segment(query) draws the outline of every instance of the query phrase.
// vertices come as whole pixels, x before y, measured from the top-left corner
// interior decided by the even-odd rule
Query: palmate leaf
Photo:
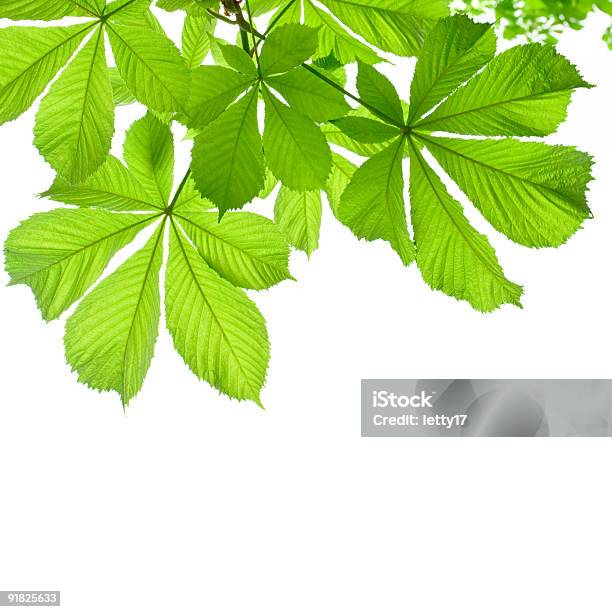
[[[180,354],[196,375],[232,397],[259,402],[269,358],[268,336],[262,316],[240,288],[265,289],[291,277],[288,269],[289,245],[281,230],[269,219],[250,213],[228,213],[219,223],[219,212],[196,191],[193,180],[187,176],[171,199],[174,154],[170,129],[149,113],[130,127],[123,150],[128,167],[112,156],[83,184],[72,184],[59,177],[45,195],[79,207],[36,214],[11,232],[5,246],[6,264],[12,284],[27,284],[32,290],[45,320],[58,317],[94,286],[67,320],[65,340],[66,358],[81,382],[99,390],[116,390],[125,406],[140,390],[152,359],[159,326],[160,310],[160,274],[168,226],[171,244],[165,283],[167,324]],[[147,243],[94,287],[112,258],[140,232],[155,223]]]
[[[45,27],[16,26],[0,29],[0,49],[3,59],[0,69],[0,123],[15,119],[29,108],[62,69],[66,66],[43,99],[36,119],[35,143],[43,156],[59,174],[71,182],[80,183],[97,169],[107,157],[114,129],[113,99],[118,97],[122,104],[131,101],[130,95],[157,111],[168,112],[183,111],[188,98],[190,74],[179,52],[148,9],[150,2],[146,0],[116,0],[107,4],[102,0],[74,0],[42,2],[28,1],[3,3],[0,14],[15,19],[54,19],[67,15],[88,17],[89,21],[77,25]],[[108,68],[104,42],[106,33],[110,39],[119,71]],[[118,93],[118,86],[126,88]]]
[[[523,288],[506,278],[489,238],[471,226],[461,204],[451,194],[458,190],[497,231],[527,247],[556,247],[566,242],[590,215],[585,192],[590,179],[591,157],[570,147],[517,139],[550,135],[564,118],[573,89],[589,86],[572,65],[552,48],[530,44],[495,56],[495,37],[490,27],[462,17],[447,18],[447,0],[249,0],[238,20],[272,11],[266,31],[258,23],[252,35],[243,31],[237,46],[214,37],[210,9],[219,10],[217,0],[158,0],[159,8],[186,11],[180,50],[170,41],[145,0],[7,0],[0,5],[0,18],[49,20],[69,16],[87,19],[81,24],[46,28],[22,26],[0,29],[0,123],[17,118],[46,90],[36,117],[35,144],[58,175],[44,196],[70,206],[35,215],[11,232],[4,248],[11,283],[30,286],[44,319],[55,319],[74,306],[66,325],[65,355],[81,381],[96,389],[117,391],[126,406],[141,388],[153,357],[160,320],[163,283],[166,324],[179,354],[194,373],[225,394],[260,404],[270,353],[265,321],[243,289],[262,290],[291,278],[288,261],[291,246],[310,255],[319,247],[323,190],[335,216],[363,240],[386,240],[406,266],[415,261],[427,285],[487,313],[508,303],[519,307]],[[409,104],[401,99],[391,81],[373,66],[382,60],[376,49],[399,55],[418,55]],[[114,105],[142,102],[149,111],[126,131],[122,160],[108,154],[114,129]],[[175,183],[172,120],[183,123],[194,142],[189,174]],[[280,181],[273,220],[241,210],[252,199],[269,197]],[[358,62],[356,93],[347,91],[345,63]],[[359,167],[329,147],[332,143],[367,158]],[[127,256],[122,252],[142,231],[142,246]],[[210,50],[217,66],[201,65]],[[116,65],[105,55],[107,39]],[[109,271],[118,255],[125,263]]]
[[[416,67],[407,119],[403,121],[404,108],[390,82],[369,65],[359,65],[358,85],[360,95],[370,114],[361,111],[340,119],[324,131],[330,141],[370,157],[349,179],[351,167],[344,174],[335,164],[333,184],[343,189],[341,197],[332,192],[329,199],[336,216],[360,238],[387,240],[407,265],[415,258],[427,284],[469,304],[478,310],[489,312],[506,303],[520,305],[521,287],[506,279],[490,242],[470,226],[458,202],[453,199],[428,159],[431,154],[449,176],[494,227],[515,242],[528,247],[556,247],[567,241],[590,215],[585,193],[590,178],[591,157],[570,147],[552,146],[539,142],[525,142],[510,138],[487,140],[483,136],[542,136],[553,132],[564,117],[573,89],[589,86],[570,63],[550,47],[534,45],[513,48],[493,58],[495,45],[491,29],[460,16],[441,20],[429,33]],[[410,206],[415,245],[411,242],[406,222],[402,186],[402,156],[405,141],[410,155]],[[440,137],[433,131],[455,132],[456,137]]]

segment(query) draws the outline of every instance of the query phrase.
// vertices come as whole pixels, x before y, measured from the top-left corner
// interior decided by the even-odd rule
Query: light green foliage
[[[282,186],[277,198],[274,211],[275,219],[279,226],[285,233],[291,245],[300,250],[305,251],[309,257],[318,247],[321,224],[322,210],[320,191],[302,192],[294,192]]]
[[[36,0],[11,0],[0,7],[0,15],[15,19],[47,20],[60,18],[66,15],[86,17],[90,20],[77,25],[44,27],[17,26],[0,29],[0,52],[3,58],[0,68],[0,124],[14,119],[27,110],[66,64],[67,68],[52,85],[42,102],[36,118],[35,143],[41,153],[57,172],[71,182],[80,183],[103,163],[108,153],[114,129],[113,99],[128,102],[132,96],[157,111],[181,111],[189,91],[189,73],[177,49],[165,35],[148,9],[150,3],[143,0],[119,0],[106,6],[104,0],[54,0],[43,2]],[[109,36],[121,80],[115,75],[111,84],[104,43],[105,33]],[[86,43],[70,63],[75,52],[86,39]]]
[[[193,72],[191,90],[186,117],[179,117],[191,128],[197,129],[202,128],[221,115],[236,98],[247,90],[254,81],[252,77],[221,66],[203,66],[198,68]]]
[[[450,20],[442,20],[436,30],[436,34],[427,38],[423,46],[422,54],[427,61],[418,62],[411,86],[409,121],[430,111],[449,94],[490,61],[496,53],[496,38],[490,26],[486,24],[475,24],[467,18],[457,18]]]
[[[369,144],[380,143],[384,143],[399,135],[398,128],[366,117],[347,116],[334,121],[334,125],[338,126],[343,133],[351,139],[361,143]]]
[[[106,161],[95,173],[82,183],[78,184],[73,184],[58,176],[51,187],[42,195],[56,201],[83,207],[92,207],[121,212],[126,211],[161,211],[166,203],[161,203],[155,192],[151,193],[125,166],[122,162],[113,156],[109,156]]]
[[[518,37],[524,37],[531,41],[555,43],[560,35],[569,28],[576,30],[582,29],[590,15],[604,13],[612,17],[612,0],[460,0],[454,3],[455,9],[473,16],[484,16],[490,21],[495,21],[498,29],[507,39],[514,39]],[[610,25],[602,37],[611,50],[612,48],[612,25]]]
[[[371,107],[370,110],[379,112],[392,122],[396,122],[403,126],[404,120],[404,115],[401,101],[398,94],[390,80],[372,67],[366,63],[359,62],[358,66],[357,89],[362,100]]]
[[[418,248],[417,263],[426,282],[433,288],[467,301],[478,310],[491,311],[506,303],[520,305],[521,288],[505,278],[494,251],[486,237],[476,231],[466,219],[459,203],[450,196],[440,179],[426,162],[416,146],[412,145],[410,190],[412,223]]]
[[[260,61],[263,76],[269,76],[286,72],[306,61],[315,53],[318,43],[318,34],[316,29],[297,24],[286,24],[272,32],[263,45]]]
[[[325,187],[325,191],[331,208],[333,213],[337,216],[341,198],[347,186],[350,182],[357,168],[354,164],[339,154],[334,152],[332,155],[332,171]]]
[[[201,65],[210,50],[210,38],[214,34],[215,22],[207,17],[200,17],[187,14],[185,18],[182,34],[182,52],[183,58],[188,69],[193,69]]]
[[[5,244],[6,267],[13,283],[31,286],[44,319],[55,319],[87,292],[98,280],[115,255],[149,225],[157,224],[146,244],[97,285],[84,298],[67,321],[65,343],[67,360],[83,382],[95,389],[117,391],[125,406],[140,390],[152,358],[159,325],[160,309],[160,272],[163,259],[166,226],[170,225],[171,243],[166,282],[167,325],[174,338],[176,348],[193,371],[221,391],[239,399],[250,399],[258,403],[269,359],[268,338],[263,318],[240,288],[265,289],[291,277],[288,269],[289,245],[281,230],[270,220],[252,213],[228,213],[221,222],[211,203],[200,196],[190,178],[184,180],[171,198],[174,153],[170,129],[149,113],[129,128],[123,152],[128,168],[112,156],[84,184],[74,185],[59,177],[45,195],[80,208],[62,208],[34,215],[11,232]]]
[[[298,191],[303,191],[321,189],[325,184],[331,169],[331,152],[321,132],[313,122],[284,104],[269,92],[264,92],[266,107],[266,124],[263,141],[267,161],[272,171],[288,188]]]
[[[264,186],[265,166],[262,149],[262,143],[257,124],[257,89],[252,89],[247,95],[237,102],[204,129],[194,142],[192,168],[198,189],[216,205],[222,213],[228,210],[241,208],[245,203],[255,198]],[[211,168],[215,168],[217,172],[211,172]]]
[[[253,79],[256,79],[258,75],[254,60],[242,49],[234,45],[223,45],[221,48],[221,52],[227,65],[237,71]]]
[[[171,133],[167,127],[150,113],[133,124],[127,132],[124,147],[124,158],[132,174],[151,196],[151,197],[162,209],[169,200],[173,182],[174,168],[174,147]]]
[[[117,24],[107,26],[110,41],[120,74],[128,87],[139,101],[156,111],[171,111],[184,110],[183,104],[189,94],[189,74],[184,61],[176,47],[167,37],[154,31]]]
[[[240,400],[251,400],[261,405],[260,391],[264,384],[269,358],[269,342],[264,319],[252,301],[241,291],[215,273],[190,246],[174,224],[170,232],[170,249],[166,279],[166,306],[167,326],[173,338],[175,347],[190,368],[196,375],[224,393]]]
[[[137,233],[152,221],[152,216],[116,215],[102,210],[74,209],[57,209],[49,212],[36,214],[24,222],[10,234],[5,246],[6,267],[11,279],[11,284],[26,284],[30,286],[45,320],[56,319],[79,298],[99,277],[115,253],[134,239]]]
[[[114,130],[114,109],[112,89],[104,55],[104,43],[103,32],[100,28],[55,82],[41,104],[36,119],[34,142],[41,153],[59,174],[74,183],[81,182],[102,164],[109,151]]]
[[[436,19],[448,15],[448,3],[444,0],[325,0],[324,4],[344,23],[353,31],[378,48],[400,55],[414,55],[418,53],[426,33],[434,24]]]
[[[68,60],[91,29],[90,24],[64,27],[41,28],[35,27],[11,27],[0,30],[0,44],[3,60],[0,64],[0,123],[14,119],[27,110],[48,84],[59,70]]]
[[[492,225],[516,242],[531,247],[558,247],[575,233],[590,215],[585,196],[586,185],[591,179],[591,157],[570,147],[552,146],[541,143],[510,140],[480,141],[425,137],[421,138],[431,152]]]
[[[95,389],[119,393],[123,405],[127,405],[141,388],[152,359],[159,326],[160,308],[159,275],[162,262],[162,248],[163,226],[160,226],[145,246],[134,254],[114,272],[100,283],[79,305],[66,324],[65,347],[67,360],[82,382]]]
[[[90,14],[87,3],[74,2],[71,0],[3,0],[0,4],[0,18],[8,18],[16,21],[23,20],[39,20],[43,21],[60,19],[66,16],[81,16]],[[86,8],[80,8],[80,5]]]
[[[543,136],[553,133],[565,118],[571,92],[576,88],[589,86],[581,77],[575,67],[551,47],[534,43],[512,48],[491,60],[483,71],[470,80],[466,86],[458,89],[441,104],[428,116],[416,122],[415,126],[432,131],[441,131],[472,135]]]
[[[35,145],[58,175],[43,196],[69,206],[33,215],[10,233],[5,245],[6,267],[12,283],[30,286],[44,320],[55,319],[74,306],[66,324],[65,355],[81,381],[98,390],[116,390],[125,406],[141,389],[154,353],[164,298],[166,324],[179,354],[195,375],[225,394],[260,404],[270,353],[265,321],[244,290],[262,291],[290,278],[290,246],[311,256],[319,246],[323,192],[336,218],[362,240],[387,242],[406,266],[416,263],[427,285],[487,313],[507,304],[519,306],[523,288],[506,278],[489,238],[470,225],[466,204],[512,241],[530,248],[559,247],[591,217],[585,193],[590,179],[591,157],[568,146],[551,146],[533,138],[552,134],[565,118],[572,91],[589,86],[570,63],[551,47],[531,43],[497,55],[493,29],[462,16],[449,17],[446,0],[251,0],[239,3],[210,0],[158,0],[159,9],[182,12],[181,50],[172,43],[145,0],[3,0],[0,17],[46,21],[77,16],[82,23],[44,27],[21,25],[0,28],[0,124],[17,118],[42,96],[35,123]],[[401,99],[391,80],[376,66],[385,52],[418,56],[409,103]],[[122,160],[109,153],[117,107],[138,102],[147,108],[125,133]],[[188,173],[175,180],[175,121],[192,147]],[[253,200],[270,196],[277,189],[273,220],[241,210]],[[241,30],[230,42],[214,36],[217,19],[230,20]],[[358,167],[338,151],[343,148],[366,159]],[[356,87],[346,81],[353,61],[357,63]],[[384,73],[397,71],[390,57]]]
[[[206,213],[189,211],[177,205],[176,216],[188,236],[202,257],[212,269],[235,285],[243,288],[259,290],[267,289],[290,277],[288,266],[288,244],[272,221],[259,215],[242,212],[227,215],[220,224],[217,213],[211,212]]]
[[[299,67],[284,74],[266,78],[266,83],[276,90],[290,105],[293,109],[317,122],[321,122],[345,116],[351,110],[342,93],[304,68]]]
[[[534,136],[551,134],[563,119],[574,88],[589,86],[568,61],[549,47],[534,44],[515,48],[493,58],[494,44],[489,29],[460,17],[441,20],[429,34],[416,69],[407,123],[389,143],[390,125],[380,130],[380,143],[375,139],[376,124],[362,112],[333,122],[339,132],[325,134],[334,142],[372,157],[355,172],[335,208],[336,214],[359,238],[387,240],[407,265],[415,255],[406,224],[402,188],[402,151],[405,141],[409,142],[411,213],[417,264],[427,284],[484,311],[491,311],[506,303],[520,305],[521,288],[506,279],[489,241],[470,226],[458,202],[453,199],[429,162],[430,153],[497,231],[527,247],[556,247],[567,241],[590,215],[585,195],[590,176],[591,158],[573,148],[507,139],[464,139],[458,135],[493,136]],[[389,82],[369,66],[362,65],[360,94],[372,115],[395,126],[399,121],[399,105]],[[442,138],[432,131],[454,132],[458,137]]]
[[[414,246],[408,233],[403,193],[404,185],[402,169],[402,163],[405,141],[402,137],[362,165],[356,172],[343,194],[338,211],[338,218],[349,227],[357,236],[371,241],[381,239],[389,242],[406,266],[414,260]]]
[[[358,60],[374,64],[381,60],[380,56],[372,49],[353,36],[329,14],[309,0],[304,0],[304,7],[305,23],[312,27],[318,28],[319,36],[319,49],[314,57],[321,58],[334,57],[342,64],[348,64]]]

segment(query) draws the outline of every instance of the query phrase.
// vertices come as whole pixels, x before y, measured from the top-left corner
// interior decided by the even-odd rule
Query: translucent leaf
[[[210,36],[214,31],[214,26],[215,22],[208,18],[188,15],[185,18],[182,34],[182,54],[186,64],[189,69],[193,69],[201,65],[210,50]]]
[[[109,74],[113,96],[113,101],[116,106],[128,105],[136,102],[136,99],[127,87],[116,67],[109,67]]]
[[[214,121],[204,128],[195,140],[192,157],[192,171],[198,190],[215,204],[222,214],[228,210],[241,208],[248,202],[255,198],[264,185],[265,167],[260,136],[257,123],[257,111],[258,91],[253,89]]]
[[[319,36],[319,46],[314,58],[335,57],[343,65],[351,63],[358,59],[367,63],[374,64],[383,61],[376,52],[356,38],[332,17],[309,0],[304,1],[304,20],[307,25],[318,28]]]
[[[362,100],[387,117],[393,122],[404,125],[404,114],[402,104],[398,94],[394,86],[389,79],[376,70],[371,66],[360,61],[357,82],[357,87]]]
[[[274,210],[275,220],[287,237],[291,245],[300,250],[304,251],[309,256],[318,248],[322,213],[321,195],[319,191],[307,192],[293,192],[283,186],[279,191]]]
[[[113,96],[105,58],[103,29],[99,28],[55,82],[41,104],[36,117],[35,132],[35,144],[43,156],[57,172],[71,182],[76,183],[82,182],[99,167],[108,155],[114,130],[114,111]]]
[[[317,190],[324,186],[331,169],[331,152],[325,139],[317,125],[307,118],[288,107],[267,91],[264,91],[266,110],[263,142],[267,161],[271,170],[287,188],[297,191]]]
[[[156,111],[184,111],[184,106],[189,94],[189,72],[178,50],[167,37],[153,30],[106,23],[107,30],[119,72],[129,89],[139,101]]]
[[[170,234],[170,251],[166,276],[166,310],[167,326],[174,341],[174,346],[190,368],[199,378],[205,380],[220,391],[240,400],[251,400],[260,405],[260,392],[264,383],[269,359],[269,342],[264,319],[252,301],[239,289],[229,283],[212,270],[173,225]]]
[[[11,285],[24,284],[30,286],[36,298],[37,304],[45,320],[55,319],[80,298],[102,273],[114,254],[134,239],[134,237],[156,217],[133,215],[117,215],[102,211],[66,209],[58,209],[48,212],[35,214],[9,233],[5,246],[6,268],[11,278]]]
[[[334,152],[332,155],[332,171],[325,187],[325,191],[331,208],[335,216],[337,216],[342,196],[346,188],[350,182],[357,168],[354,164],[339,154]]]
[[[426,32],[435,24],[436,19],[449,15],[447,0],[324,0],[324,4],[347,26],[370,43],[385,51],[406,56],[419,54]]]
[[[495,34],[489,24],[476,24],[466,17],[459,16],[440,20],[427,37],[418,61],[411,87],[410,108],[408,119],[409,123],[427,113],[460,85],[471,77],[495,56],[496,44]]]
[[[332,123],[350,138],[359,142],[369,144],[386,142],[401,135],[398,129],[382,122],[362,117],[351,116],[338,119]]]
[[[347,114],[351,108],[346,101],[342,93],[301,66],[284,74],[267,78],[266,82],[283,96],[292,108],[317,122],[321,122],[341,117]]]
[[[208,265],[232,284],[245,288],[259,290],[266,289],[286,279],[291,278],[288,266],[289,249],[286,240],[276,225],[267,218],[251,213],[229,213],[219,222],[217,213],[203,213],[183,212],[179,210],[176,215],[186,233]]]
[[[90,30],[93,24],[80,24],[75,26],[42,28],[32,27],[11,27],[0,29],[0,47],[3,56],[0,65],[0,124],[16,118],[29,108],[35,100],[43,91],[59,70],[70,58]]]
[[[423,137],[426,146],[458,185],[469,197],[492,225],[517,243],[531,247],[556,247],[566,242],[590,215],[585,196],[586,186],[591,179],[591,157],[570,147],[552,146],[541,143],[506,140],[484,141]]]
[[[190,128],[203,128],[225,111],[231,103],[250,87],[255,80],[251,77],[221,66],[202,66],[193,71],[191,93],[186,117],[182,118]]]
[[[404,264],[408,265],[414,261],[415,253],[414,246],[409,236],[404,205],[402,163],[405,139],[401,138],[366,162],[357,170],[342,197],[338,211],[338,217],[357,237],[372,241],[380,239],[389,242]]]
[[[428,116],[416,123],[417,127],[433,131],[441,131],[472,135],[543,136],[553,133],[564,119],[572,91],[576,88],[589,86],[581,77],[574,66],[551,47],[536,44],[513,47],[491,60],[485,69],[447,99]]]
[[[133,123],[126,135],[124,147],[124,157],[132,174],[155,199],[156,204],[163,208],[169,201],[173,183],[174,171],[174,145],[170,128],[148,112],[143,118]]]
[[[66,322],[65,347],[67,361],[78,374],[79,381],[101,391],[115,390],[120,396],[124,407],[137,394],[141,387],[152,359],[159,326],[160,308],[159,274],[162,262],[163,223],[147,243],[86,296]]]
[[[45,21],[56,20],[69,15],[76,16],[91,15],[87,5],[79,6],[79,0],[3,0],[0,4],[0,18],[6,18],[14,20],[38,20]]]
[[[221,51],[228,65],[236,71],[254,79],[256,79],[258,75],[254,60],[242,49],[234,45],[222,45]]]
[[[95,173],[82,183],[74,185],[61,177],[57,177],[51,187],[41,195],[56,201],[81,207],[106,209],[112,211],[153,211],[162,210],[159,200],[145,188],[117,158],[109,156],[106,161]]]
[[[460,300],[466,300],[478,311],[490,312],[507,303],[519,306],[522,288],[506,279],[494,251],[486,237],[476,231],[465,217],[459,203],[450,196],[440,179],[428,165],[416,147],[411,147],[410,191],[412,223],[417,252],[417,264],[428,285]]]
[[[261,49],[260,64],[263,76],[268,76],[285,72],[300,65],[312,56],[318,48],[318,33],[316,29],[301,24],[287,24],[272,30]]]

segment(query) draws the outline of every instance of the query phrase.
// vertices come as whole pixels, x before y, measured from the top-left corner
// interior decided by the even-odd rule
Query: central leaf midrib
[[[224,328],[207,298],[201,286],[198,278],[192,266],[184,247],[183,240],[178,231],[174,223],[172,223],[172,227],[176,235],[177,241],[179,244],[186,264],[198,290],[208,309],[216,323],[228,347],[238,366],[238,368],[245,381],[247,381],[248,373],[245,372],[240,359],[236,355],[232,342],[230,342]],[[250,381],[247,383],[249,388],[251,387]]]

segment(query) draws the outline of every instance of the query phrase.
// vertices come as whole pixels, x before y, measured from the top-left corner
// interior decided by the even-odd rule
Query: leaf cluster
[[[455,4],[456,9],[474,17],[485,16],[496,20],[505,38],[525,37],[533,41],[544,41],[554,44],[562,32],[569,28],[579,30],[583,28],[588,17],[594,13],[602,13],[612,16],[612,0],[463,0]],[[612,49],[612,24],[607,27],[603,37],[604,42]]]
[[[506,278],[489,239],[473,227],[448,187],[450,180],[497,231],[527,248],[558,247],[590,216],[585,194],[590,177],[591,157],[570,147],[547,145],[539,139],[553,133],[564,119],[572,91],[589,86],[570,63],[551,47],[532,43],[496,55],[496,39],[491,26],[449,14],[443,0],[249,0],[159,0],[158,8],[185,14],[179,51],[144,0],[11,0],[0,5],[0,16],[16,20],[79,17],[77,25],[15,26],[0,29],[0,48],[7,59],[0,69],[0,122],[15,119],[42,96],[35,122],[35,145],[58,174],[52,186],[42,195],[65,206],[32,216],[10,233],[4,249],[11,283],[29,285],[45,320],[56,319],[76,304],[66,323],[65,353],[79,380],[96,389],[117,391],[125,406],[140,390],[153,356],[162,310],[176,349],[194,374],[229,396],[259,403],[270,354],[265,320],[245,290],[261,291],[289,278],[290,246],[311,254],[318,248],[324,194],[334,215],[360,239],[386,241],[407,267],[415,262],[427,284],[486,313],[508,303],[519,306],[523,288]],[[377,68],[389,55],[418,56],[409,101],[402,100],[392,82]],[[126,132],[122,160],[110,153],[117,107],[138,102],[147,110]],[[173,127],[182,126],[193,143],[190,167],[181,180],[175,180]],[[241,210],[253,200],[270,196],[277,186],[273,220]],[[237,27],[237,45],[216,36],[216,22],[228,21]],[[347,84],[347,65],[357,64],[356,87]],[[347,151],[366,159],[359,167],[349,160]],[[107,269],[117,257],[125,259],[114,272]],[[122,249],[133,242],[132,254],[125,258]]]

